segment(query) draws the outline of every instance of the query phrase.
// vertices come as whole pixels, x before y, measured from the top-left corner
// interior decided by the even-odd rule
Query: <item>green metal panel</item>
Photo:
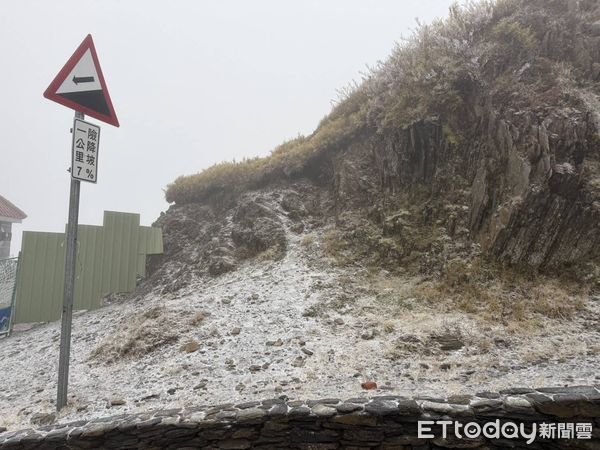
[[[102,297],[108,293],[130,292],[135,289],[137,275],[145,275],[146,254],[163,252],[162,233],[160,229],[147,227],[139,227],[139,214],[113,212],[105,211],[103,226],[79,225],[78,230],[78,241],[74,309],[94,309],[100,307]],[[23,232],[21,265],[18,277],[15,319],[16,323],[58,320],[61,316],[63,296],[65,256],[65,233]]]
[[[163,250],[162,229],[157,227],[140,226],[139,231],[140,231],[139,236],[138,257],[137,272],[138,276],[145,277],[146,275],[146,256],[152,254],[162,254]]]
[[[103,224],[105,240],[103,263],[102,294],[107,294],[113,292],[129,292],[135,289],[137,270],[137,261],[139,237],[139,224],[140,218],[139,214],[121,213],[110,211],[105,211]]]
[[[62,288],[64,281],[64,272],[65,258],[64,233],[47,233],[23,232],[21,256],[22,254],[21,267],[17,287],[17,298],[15,312],[15,323],[55,320],[60,319],[62,299]]]
[[[162,229],[158,227],[154,227],[140,226],[140,240],[138,252],[145,255],[152,254],[162,254],[163,250]]]
[[[137,262],[137,275],[143,278],[146,274],[145,268],[146,264],[146,255],[138,255]]]
[[[102,258],[104,250],[104,231],[102,227],[87,225],[80,225],[78,228],[78,245],[77,250],[76,273],[74,304],[76,310],[86,309],[88,310],[100,307],[101,296],[102,268]]]

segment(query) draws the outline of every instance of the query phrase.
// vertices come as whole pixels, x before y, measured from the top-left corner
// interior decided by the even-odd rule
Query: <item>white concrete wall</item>
[[[10,257],[10,245],[12,230],[12,223],[8,222],[0,222],[0,258],[6,258]]]

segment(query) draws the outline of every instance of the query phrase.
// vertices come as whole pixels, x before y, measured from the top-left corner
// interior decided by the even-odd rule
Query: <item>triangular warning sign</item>
[[[119,123],[108,92],[91,35],[88,35],[74,53],[43,94],[46,98],[92,117],[115,126],[119,128]]]

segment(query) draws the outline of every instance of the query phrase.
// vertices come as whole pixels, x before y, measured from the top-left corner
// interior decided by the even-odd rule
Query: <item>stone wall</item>
[[[172,448],[243,449],[251,448],[274,449],[296,448],[309,450],[332,449],[435,449],[458,448],[487,449],[524,448],[535,449],[600,449],[600,385],[562,388],[518,389],[441,398],[385,396],[345,400],[327,399],[312,401],[290,401],[285,397],[259,402],[167,410],[117,416],[32,429],[0,433],[0,449],[108,448],[113,449],[137,448],[150,449]],[[528,446],[525,438],[500,439],[496,438],[458,439],[451,428],[446,438],[441,437],[441,425],[432,425],[433,438],[417,439],[417,420],[454,420],[464,424],[474,422],[480,424],[496,421],[501,425],[511,421],[529,432],[536,426],[539,432],[541,423],[552,424],[590,424],[592,428],[588,439],[537,439]]]

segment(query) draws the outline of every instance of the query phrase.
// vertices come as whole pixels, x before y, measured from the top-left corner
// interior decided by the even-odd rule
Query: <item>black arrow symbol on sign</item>
[[[78,77],[74,76],[72,80],[76,85],[79,83],[84,83],[93,82],[95,81],[94,77],[91,76],[87,77]]]

